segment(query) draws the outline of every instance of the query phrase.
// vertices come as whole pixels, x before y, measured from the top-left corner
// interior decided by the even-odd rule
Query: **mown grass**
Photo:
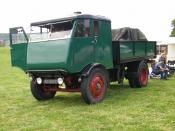
[[[58,92],[56,96],[53,100],[39,102],[33,98],[30,91],[29,84],[30,78],[24,72],[17,68],[12,68],[10,64],[10,59],[9,48],[0,48],[0,130],[58,130],[62,131],[67,130],[86,130],[90,131],[95,130],[110,130],[143,131],[171,131],[175,130],[175,78],[173,77],[166,81],[160,80],[150,80],[147,88],[135,89],[129,88],[127,82],[125,82],[124,86],[119,86],[115,83],[112,83],[110,88],[107,93],[106,99],[101,103],[94,105],[88,105],[84,103],[79,93],[62,93]]]

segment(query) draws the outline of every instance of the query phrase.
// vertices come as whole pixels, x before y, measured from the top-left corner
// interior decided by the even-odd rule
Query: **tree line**
[[[173,28],[171,32],[171,35],[169,36],[174,37],[175,37],[175,19],[173,19],[171,23],[171,24]]]

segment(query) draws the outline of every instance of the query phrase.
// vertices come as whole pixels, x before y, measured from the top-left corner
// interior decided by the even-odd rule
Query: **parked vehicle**
[[[57,19],[32,23],[31,24],[31,31],[30,35],[25,33],[23,27],[10,28],[11,62],[12,66],[16,66],[22,69],[32,77],[31,84],[31,91],[34,97],[38,100],[44,100],[53,98],[57,91],[76,92],[81,92],[82,97],[87,104],[97,103],[103,100],[106,94],[107,89],[110,85],[110,82],[115,81],[122,83],[124,78],[128,79],[130,87],[143,87],[147,86],[148,80],[148,67],[147,63],[150,58],[154,58],[156,55],[156,42],[152,41],[147,41],[143,34],[137,29],[123,28],[125,29],[113,30],[113,34],[112,36],[111,24],[111,20],[105,17],[91,15],[79,14],[79,15]]]

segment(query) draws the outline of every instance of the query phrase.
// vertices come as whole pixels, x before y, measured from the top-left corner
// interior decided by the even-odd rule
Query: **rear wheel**
[[[81,90],[82,96],[84,100],[87,104],[92,104],[100,102],[104,99],[106,92],[107,88],[109,85],[109,78],[106,70],[104,69],[98,68],[94,68],[91,72],[87,78],[84,78],[81,84]]]
[[[42,86],[42,85],[37,84],[35,80],[32,80],[30,85],[32,94],[37,100],[46,100],[50,99],[54,97],[56,93],[56,91],[45,91],[43,87]]]
[[[137,87],[139,88],[147,86],[148,80],[148,73],[149,73],[147,64],[146,63],[142,61],[143,62],[141,62],[135,66],[136,67],[132,69],[136,71],[135,73],[133,72],[131,72],[131,73],[135,74],[133,75],[129,78],[128,77],[130,87]]]

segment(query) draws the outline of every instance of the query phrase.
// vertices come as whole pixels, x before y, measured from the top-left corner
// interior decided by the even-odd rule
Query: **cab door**
[[[107,68],[112,68],[113,66],[112,48],[112,44],[111,31],[111,26],[110,21],[104,21],[96,19],[94,19],[93,22],[93,37],[95,53],[94,58],[95,58],[95,62],[98,63],[102,64],[103,65]]]
[[[86,66],[92,63],[94,63],[94,41],[92,36],[91,25],[91,20],[89,19],[80,19],[76,21],[76,23],[75,30],[73,34],[74,34],[73,40],[75,44],[74,45],[74,56],[73,61],[74,59],[73,66],[73,67],[75,71],[79,71],[79,70],[84,68]]]
[[[11,62],[12,66],[15,66],[20,68],[25,71],[27,67],[26,68],[27,55],[27,51],[28,39],[27,35],[24,30],[23,27],[17,27],[15,28],[10,28],[10,39],[11,55]]]

